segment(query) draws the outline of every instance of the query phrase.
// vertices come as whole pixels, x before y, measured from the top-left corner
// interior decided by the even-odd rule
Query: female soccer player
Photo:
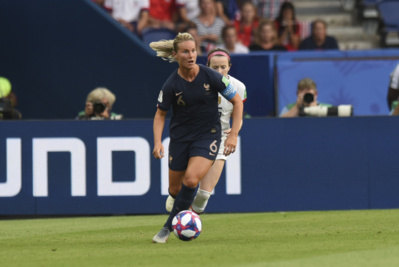
[[[233,105],[228,101],[220,97],[219,96],[220,101],[218,106],[222,130],[222,138],[219,151],[215,162],[202,180],[192,205],[192,210],[199,214],[204,211],[212,192],[218,182],[224,166],[227,157],[223,152],[224,148],[223,145],[231,130],[230,127],[230,120],[233,110]],[[246,87],[242,82],[231,76],[228,73],[232,65],[229,53],[226,50],[218,48],[213,50],[208,53],[207,66],[215,70],[230,80],[243,102],[247,100],[246,93]],[[169,195],[166,204],[166,210],[171,211],[174,201],[173,197]]]
[[[226,156],[235,151],[239,131],[241,124],[243,109],[242,100],[229,80],[224,76],[205,66],[196,64],[197,54],[193,37],[187,33],[179,33],[174,40],[163,40],[151,43],[150,47],[157,52],[157,56],[169,61],[178,63],[178,69],[172,73],[163,86],[158,98],[158,108],[155,115],[153,124],[154,138],[154,146],[153,153],[154,157],[159,159],[163,157],[164,149],[161,139],[168,109],[172,106],[173,112],[169,128],[170,135],[169,156],[169,190],[171,195],[176,195],[176,199],[171,212],[164,226],[153,238],[153,243],[166,243],[172,229],[171,224],[174,217],[179,211],[189,209],[195,196],[197,186],[209,170],[214,162],[219,149],[221,134],[221,128],[218,113],[218,91],[233,104],[233,122],[231,131],[226,140],[224,152]]]

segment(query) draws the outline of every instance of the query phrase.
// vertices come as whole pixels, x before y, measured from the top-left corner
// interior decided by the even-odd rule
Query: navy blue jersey
[[[175,70],[165,83],[158,98],[158,108],[166,112],[172,104],[173,113],[170,125],[170,137],[172,141],[177,142],[193,141],[199,138],[205,138],[208,136],[220,136],[221,132],[221,128],[218,113],[218,91],[229,100],[234,96],[236,92],[234,87],[230,84],[229,80],[217,72],[203,65],[199,65],[199,73],[192,82],[185,80]]]

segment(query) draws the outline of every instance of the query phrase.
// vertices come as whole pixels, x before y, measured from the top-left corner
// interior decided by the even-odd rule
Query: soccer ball
[[[202,230],[202,223],[200,217],[194,212],[189,210],[185,210],[180,212],[173,218],[172,225],[173,231],[176,236],[181,240],[186,241],[190,241],[198,237],[200,234]]]

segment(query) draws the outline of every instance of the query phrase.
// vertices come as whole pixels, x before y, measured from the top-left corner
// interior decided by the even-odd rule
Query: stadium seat
[[[362,0],[360,4],[362,9],[363,20],[364,19],[374,19],[378,18],[378,13],[376,5],[377,5],[378,0]]]
[[[167,40],[174,39],[176,35],[174,32],[168,29],[159,29],[151,28],[147,28],[142,31],[142,38],[143,42],[147,45],[151,43],[151,42],[158,41],[163,39]]]
[[[377,4],[378,0],[357,0],[357,6],[360,13],[359,13],[363,26],[365,32],[371,35],[376,35],[379,27],[379,19],[378,15]]]
[[[399,45],[399,18],[398,14],[399,10],[399,0],[382,0],[377,3],[377,8],[379,13],[379,17],[381,22],[381,40],[383,46],[395,46]]]

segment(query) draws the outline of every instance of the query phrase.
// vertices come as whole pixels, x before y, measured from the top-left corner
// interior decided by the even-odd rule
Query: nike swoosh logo
[[[178,92],[180,93],[176,93],[176,96],[178,96],[184,92]]]
[[[210,156],[214,156],[216,155],[210,152],[209,153]]]

